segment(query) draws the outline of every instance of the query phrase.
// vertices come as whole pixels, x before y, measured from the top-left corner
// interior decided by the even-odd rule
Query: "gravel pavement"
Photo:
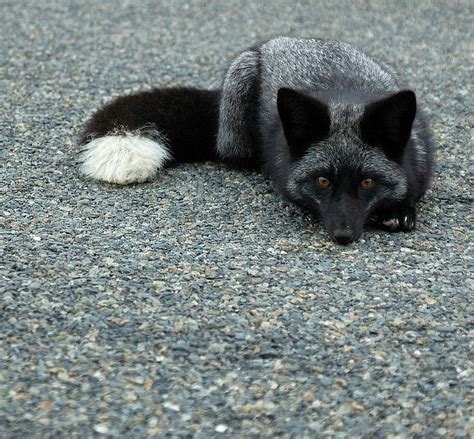
[[[1,156],[2,258],[0,296],[0,438],[99,437],[256,437],[318,438],[323,437],[468,437],[473,432],[472,289],[472,179],[473,39],[474,5],[472,1],[198,1],[12,1],[1,1]],[[339,38],[394,63],[409,80],[429,118],[439,147],[433,188],[420,206],[418,230],[407,235],[367,231],[359,241],[343,248],[329,242],[321,225],[277,197],[269,182],[257,173],[235,171],[218,164],[191,164],[168,168],[155,182],[123,188],[89,181],[78,176],[75,160],[77,134],[89,115],[111,97],[155,86],[188,85],[217,88],[231,56],[243,48],[277,34]]]

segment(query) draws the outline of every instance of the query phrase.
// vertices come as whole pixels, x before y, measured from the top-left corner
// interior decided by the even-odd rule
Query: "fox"
[[[415,93],[405,85],[393,67],[341,41],[315,38],[277,37],[244,50],[230,63],[220,88],[208,90],[190,87],[157,88],[117,98],[95,112],[85,126],[79,141],[80,151],[79,160],[80,172],[86,177],[105,182],[124,185],[150,181],[166,166],[174,162],[218,161],[234,167],[255,169],[263,172],[283,198],[321,219],[330,238],[338,244],[346,245],[360,237],[365,227],[375,227],[394,232],[409,232],[416,226],[416,205],[431,185],[434,143],[428,123],[418,107]]]

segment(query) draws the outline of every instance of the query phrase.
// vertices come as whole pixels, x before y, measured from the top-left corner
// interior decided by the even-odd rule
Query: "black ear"
[[[406,90],[370,104],[365,109],[360,125],[362,140],[368,143],[382,148],[385,152],[388,158],[398,161],[401,156],[410,136],[412,125],[416,112],[416,97],[414,91]]]
[[[310,97],[288,88],[281,88],[278,90],[277,105],[285,136],[288,142],[291,154],[295,157],[301,157],[309,145],[328,136],[330,125],[330,119],[328,107],[317,99]]]

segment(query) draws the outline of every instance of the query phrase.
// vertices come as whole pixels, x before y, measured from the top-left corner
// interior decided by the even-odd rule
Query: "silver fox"
[[[233,165],[263,169],[283,196],[321,218],[331,238],[341,244],[347,244],[358,237],[367,223],[392,231],[410,231],[416,226],[416,203],[425,193],[431,181],[434,145],[428,126],[417,108],[415,94],[403,86],[396,73],[387,65],[339,41],[279,37],[244,51],[231,63],[224,80],[222,90],[203,90],[188,88],[157,89],[119,98],[99,110],[89,121],[81,138],[81,172],[88,177],[119,184],[142,182],[153,178],[158,170],[172,161],[220,160]]]

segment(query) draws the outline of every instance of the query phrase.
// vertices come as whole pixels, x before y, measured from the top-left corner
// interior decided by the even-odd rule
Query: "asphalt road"
[[[5,438],[86,437],[388,437],[468,437],[473,430],[472,293],[472,151],[472,65],[474,6],[472,1],[335,1],[91,1],[2,1],[1,6],[1,154],[2,259],[0,295],[0,436]],[[393,63],[412,85],[432,124],[438,147],[434,186],[420,207],[418,230],[407,235],[367,231],[359,241],[345,248],[330,243],[321,225],[281,200],[261,174],[231,170],[216,164],[183,165],[168,169],[150,184],[120,187],[83,180],[76,171],[75,143],[81,127],[93,110],[114,96],[155,86],[184,85],[218,87],[230,58],[244,47],[278,34],[342,39]]]

